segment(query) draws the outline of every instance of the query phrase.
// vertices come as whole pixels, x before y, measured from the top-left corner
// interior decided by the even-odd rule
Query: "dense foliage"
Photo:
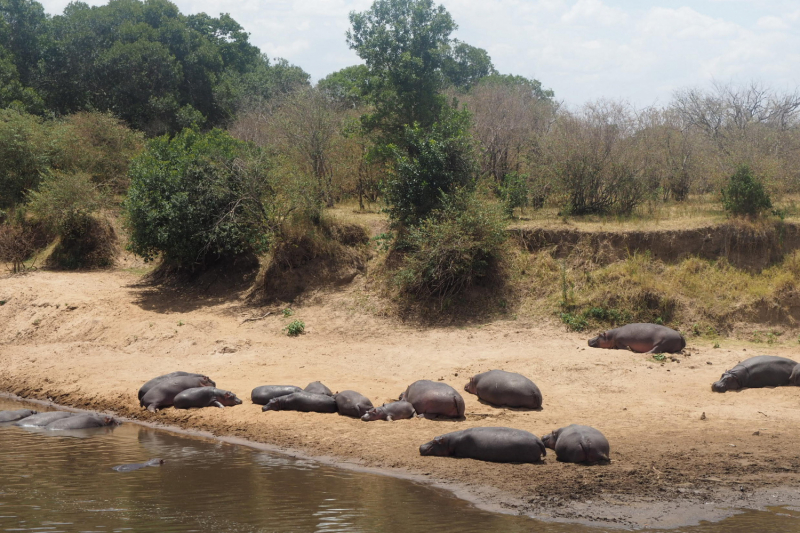
[[[742,164],[729,179],[726,187],[722,188],[722,201],[724,209],[734,215],[748,215],[753,216],[758,215],[772,207],[770,198],[763,185],[753,174],[748,166]]]

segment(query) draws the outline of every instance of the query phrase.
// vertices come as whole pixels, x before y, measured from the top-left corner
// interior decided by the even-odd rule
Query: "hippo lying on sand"
[[[350,390],[345,390],[333,396],[337,406],[338,413],[341,415],[359,418],[366,414],[369,409],[373,408],[372,402],[367,398],[358,392]]]
[[[786,358],[774,356],[754,356],[739,363],[730,370],[723,373],[719,381],[712,384],[712,392],[723,392],[745,388],[773,387],[791,385],[800,385],[800,364],[793,360]]]
[[[112,469],[118,472],[129,472],[137,470],[142,468],[149,467],[157,467],[164,463],[165,461],[159,458],[154,458],[156,459],[151,459],[144,463],[125,464],[112,467]]]
[[[164,407],[172,406],[175,396],[187,389],[199,387],[212,387],[216,385],[206,376],[197,376],[180,376],[167,379],[160,381],[145,394],[140,401],[141,405],[146,406],[148,410],[153,412]]]
[[[16,410],[12,410],[0,411],[0,422],[14,422],[28,417],[37,414],[37,411],[33,410],[25,409],[20,409]]]
[[[198,387],[184,390],[175,396],[173,403],[175,408],[181,409],[211,407],[212,406],[223,408],[226,406],[233,406],[242,404],[242,400],[237,397],[234,393],[213,387]]]
[[[535,463],[540,462],[542,457],[546,456],[546,449],[542,441],[536,436],[526,431],[503,427],[479,427],[454,432],[439,436],[433,440],[420,446],[420,455],[427,456],[439,456],[469,458],[492,462]]]
[[[92,414],[79,414],[69,417],[56,420],[44,427],[48,430],[70,430],[85,429],[117,425],[120,423],[111,416],[90,413]]]
[[[640,323],[627,325],[607,331],[589,340],[588,345],[595,348],[614,349],[629,349],[634,352],[643,353],[678,353],[686,346],[685,340],[680,333],[672,329],[658,324]]]
[[[30,416],[18,421],[13,425],[25,427],[43,427],[57,420],[76,416],[76,414],[71,412],[57,411],[50,412],[44,412]]]
[[[409,419],[417,415],[412,404],[406,401],[397,401],[371,409],[360,418],[364,421],[370,421],[383,420],[390,421],[402,419]]]
[[[535,409],[541,408],[542,402],[542,396],[538,387],[528,378],[520,374],[497,370],[492,370],[474,376],[464,387],[465,391],[476,395],[482,400],[496,406],[521,407]]]
[[[254,404],[265,405],[272,399],[281,396],[304,390],[296,386],[274,385],[265,385],[253,389],[251,393],[251,399]]]
[[[401,394],[399,399],[411,403],[418,414],[426,416],[440,416],[452,418],[463,418],[465,409],[464,401],[460,394],[450,386],[444,383],[427,380],[420,380],[413,383]]]
[[[609,461],[610,448],[607,439],[597,430],[588,426],[572,424],[566,427],[558,429],[542,437],[542,441],[546,447],[555,450],[558,461],[574,463],[582,463],[589,464],[604,463]]]
[[[317,394],[321,394],[329,396],[333,396],[332,391],[326,386],[318,381],[310,383],[303,390],[306,392]]]
[[[199,374],[189,373],[181,371],[177,371],[171,373],[159,376],[152,379],[145,383],[138,391],[138,398],[140,401],[140,405],[145,406],[146,404],[141,403],[142,398],[149,390],[162,381],[173,378],[190,376],[193,377],[204,377],[211,386],[216,386],[215,382],[206,376]]]
[[[302,391],[274,398],[266,405],[262,409],[262,411],[279,410],[288,410],[306,412],[310,412],[333,413],[337,412],[337,403],[331,396]]]

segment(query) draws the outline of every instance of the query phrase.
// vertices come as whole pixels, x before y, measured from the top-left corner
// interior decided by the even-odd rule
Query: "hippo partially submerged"
[[[749,358],[739,363],[731,369],[723,373],[719,381],[712,384],[712,392],[723,392],[745,388],[752,388],[773,387],[791,385],[800,385],[800,364],[793,360],[782,357],[761,355]]]
[[[71,430],[95,428],[115,425],[119,425],[119,421],[110,416],[93,413],[87,414],[79,414],[69,417],[56,420],[46,425],[44,429],[51,430]]]
[[[373,406],[372,402],[366,397],[355,391],[349,390],[345,390],[333,396],[337,406],[337,410],[340,415],[359,418],[366,414]]]
[[[542,441],[546,447],[555,450],[558,461],[589,464],[604,463],[609,461],[610,449],[608,441],[602,433],[596,429],[588,426],[572,424],[554,431],[542,437]]]
[[[542,404],[542,395],[538,387],[529,379],[521,374],[497,370],[492,370],[474,376],[464,387],[465,391],[477,395],[481,400],[496,406],[518,407],[536,409],[540,408]]]
[[[306,412],[310,412],[333,413],[337,412],[337,404],[333,397],[323,394],[318,394],[302,391],[274,398],[266,405],[262,409],[262,411],[281,410],[288,410]]]
[[[366,412],[360,419],[364,421],[370,421],[383,420],[390,421],[404,419],[409,419],[417,415],[412,404],[406,401],[398,401],[385,404],[379,407],[375,407]]]
[[[162,465],[165,461],[159,458],[155,458],[143,463],[137,463],[120,465],[112,467],[112,470],[119,472],[129,472],[137,470],[142,468],[149,467],[157,467]]]
[[[678,353],[686,346],[685,340],[680,333],[672,329],[658,324],[642,323],[636,323],[623,326],[604,332],[588,341],[589,347],[609,349],[629,349],[634,352],[643,353]]]
[[[536,435],[522,430],[504,427],[477,427],[449,433],[435,438],[431,441],[420,446],[420,456],[437,456],[469,458],[492,462],[511,463],[538,463],[546,454],[546,449],[543,443]]]
[[[223,408],[226,406],[233,406],[242,404],[242,400],[237,397],[234,393],[213,387],[198,387],[184,390],[175,396],[173,403],[174,407],[178,409],[200,408],[213,406]]]
[[[146,406],[148,410],[153,412],[164,407],[172,406],[175,396],[187,389],[199,387],[212,387],[216,385],[206,376],[196,375],[194,376],[179,376],[166,379],[159,382],[148,391],[142,398],[140,402],[142,406]]]
[[[329,396],[333,396],[332,391],[326,386],[319,381],[314,382],[310,383],[303,389],[306,392],[317,394],[321,394]]]
[[[5,422],[14,422],[31,416],[37,414],[37,411],[33,410],[25,409],[18,409],[16,410],[10,410],[0,411],[0,423]]]
[[[212,387],[217,385],[209,377],[201,374],[190,373],[181,371],[178,371],[159,376],[152,379],[145,383],[138,391],[138,398],[140,401],[140,405],[144,406],[147,404],[142,404],[141,401],[144,395],[157,384],[165,380],[178,377],[184,377],[188,376],[193,377],[201,377],[206,378],[207,381]]]
[[[428,417],[433,416],[439,416],[451,418],[463,418],[465,409],[464,401],[460,394],[450,386],[444,383],[427,380],[420,380],[413,383],[401,394],[399,399],[411,403],[418,414]]]
[[[75,413],[62,411],[53,411],[49,412],[45,412],[36,414],[17,421],[14,425],[25,427],[43,427],[57,420],[71,417],[76,415]]]
[[[254,404],[265,405],[272,399],[281,396],[297,392],[304,390],[297,386],[275,385],[266,385],[254,388],[251,393],[251,399]]]

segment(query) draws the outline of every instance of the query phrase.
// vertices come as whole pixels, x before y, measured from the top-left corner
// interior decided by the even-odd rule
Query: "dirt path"
[[[689,340],[688,353],[662,364],[643,354],[588,349],[583,334],[566,333],[558,324],[538,324],[521,318],[462,328],[417,329],[366,313],[370,297],[357,280],[345,290],[317,295],[287,319],[277,312],[259,321],[241,322],[271,310],[247,307],[239,295],[227,300],[200,300],[182,293],[141,286],[139,277],[123,271],[83,273],[38,272],[0,280],[0,355],[0,390],[77,407],[107,409],[126,416],[240,437],[342,462],[418,476],[491,506],[555,519],[578,519],[632,526],[671,526],[726,514],[714,506],[744,507],[798,500],[800,485],[800,390],[791,387],[713,394],[709,384],[739,360],[761,353],[798,358],[797,348],[748,345],[723,341],[720,350]],[[264,383],[304,385],[319,378],[334,390],[357,389],[377,404],[395,399],[415,379],[443,380],[461,391],[471,375],[494,368],[520,372],[532,378],[544,393],[544,410],[531,412],[492,408],[465,392],[467,419],[461,422],[422,420],[367,423],[334,415],[279,412],[264,413],[249,401],[249,390]],[[599,427],[612,443],[612,464],[592,468],[558,463],[551,454],[543,465],[506,465],[418,456],[419,445],[442,433],[475,426],[512,426],[540,435],[573,422]],[[139,386],[153,376],[179,369],[208,373],[220,388],[232,390],[246,401],[243,406],[222,410],[142,412],[135,397]],[[307,323],[307,335],[287,338],[280,330],[295,317]]]

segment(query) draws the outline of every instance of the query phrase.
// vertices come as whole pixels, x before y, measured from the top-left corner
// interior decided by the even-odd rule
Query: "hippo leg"
[[[224,406],[218,401],[215,401],[210,404],[219,408],[223,408],[224,410]]]
[[[393,421],[393,419],[391,415],[387,415],[386,421],[391,422]]]

